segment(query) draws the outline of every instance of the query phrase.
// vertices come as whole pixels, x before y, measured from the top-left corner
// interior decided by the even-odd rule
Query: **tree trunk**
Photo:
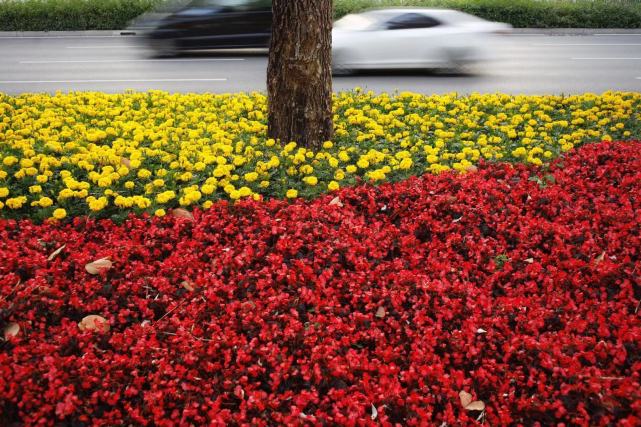
[[[268,135],[284,144],[294,141],[303,146],[316,150],[320,148],[323,142],[331,139],[333,131],[332,115],[331,37],[333,0],[272,0],[273,19],[267,78],[268,96]]]

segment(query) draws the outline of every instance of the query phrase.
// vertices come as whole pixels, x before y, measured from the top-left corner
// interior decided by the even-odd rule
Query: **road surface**
[[[153,59],[136,36],[106,35],[93,36],[75,35],[58,36],[40,35],[0,36],[0,93],[17,94],[28,92],[85,91],[121,92],[130,89],[140,91],[154,89],[176,92],[213,92],[264,91],[267,60],[264,53],[247,51],[198,54],[169,59]],[[357,86],[377,92],[412,91],[429,94],[452,92],[466,93],[473,92],[490,93],[497,92],[534,94],[595,92],[600,93],[607,90],[641,91],[641,34],[617,33],[601,34],[578,35],[551,35],[522,33],[506,36],[499,42],[495,60],[470,75],[443,75],[424,73],[371,73],[334,78],[334,90],[347,90]]]

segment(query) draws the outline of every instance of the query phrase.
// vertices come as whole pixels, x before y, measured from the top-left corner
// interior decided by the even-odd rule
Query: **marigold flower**
[[[286,197],[290,199],[295,198],[298,196],[298,191],[295,189],[288,189],[286,193]]]
[[[58,208],[54,210],[52,214],[52,217],[59,220],[65,218],[67,214],[66,210],[63,208]]]

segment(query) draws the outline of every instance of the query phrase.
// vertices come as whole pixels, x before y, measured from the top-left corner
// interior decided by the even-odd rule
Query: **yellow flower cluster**
[[[512,161],[540,165],[581,144],[592,141],[637,138],[641,133],[641,94],[617,92],[571,96],[449,95],[431,96],[409,93],[393,95],[365,93],[359,89],[334,95],[335,136],[316,153],[291,142],[279,143],[266,137],[266,97],[262,94],[170,94],[158,91],[118,94],[94,93],[0,95],[0,215],[7,217],[29,216],[38,219],[83,215],[120,218],[131,212],[148,212],[161,217],[173,207],[208,206],[218,199],[310,197],[363,180],[373,182],[392,181],[427,172],[438,173],[449,170],[466,171],[480,161]]]

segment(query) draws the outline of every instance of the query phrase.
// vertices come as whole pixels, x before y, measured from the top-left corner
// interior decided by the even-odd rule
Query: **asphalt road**
[[[15,94],[28,92],[89,91],[121,92],[128,89],[140,91],[154,89],[176,92],[213,92],[264,91],[267,59],[264,53],[247,51],[198,54],[170,59],[154,59],[135,36],[58,36],[0,36],[0,92]],[[356,86],[377,92],[412,91],[424,93],[468,92],[527,94],[601,92],[608,90],[641,91],[641,34],[546,35],[522,33],[503,37],[497,46],[495,60],[480,67],[473,75],[442,75],[417,72],[391,73],[378,72],[334,78],[334,90],[352,89]]]

